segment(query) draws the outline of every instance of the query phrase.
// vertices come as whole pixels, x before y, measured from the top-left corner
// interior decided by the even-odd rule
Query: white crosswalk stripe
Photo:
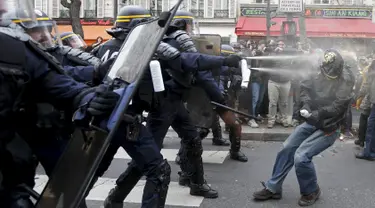
[[[222,164],[226,158],[228,154],[228,151],[209,151],[207,150],[203,152],[202,157],[204,163],[218,164]],[[167,159],[169,161],[174,161],[178,152],[178,149],[162,149],[161,152],[165,159]],[[129,155],[121,148],[117,151],[117,152],[115,156],[116,159],[131,159]]]
[[[171,181],[166,202],[166,205],[170,206],[189,207],[200,207],[200,206],[204,199],[203,197],[191,196],[189,193],[191,190],[187,187],[180,186],[177,181]],[[115,168],[116,163],[113,163],[109,169],[116,170],[115,174],[111,173],[109,177],[106,173],[105,175],[97,181],[87,198],[86,201],[94,201],[100,204],[104,201],[107,196],[110,189],[114,187],[117,175],[118,177],[124,169],[122,168]],[[223,164],[228,155],[228,151],[216,151],[204,150],[202,157],[204,163],[217,164]],[[132,191],[125,200],[126,203],[133,204],[140,204],[141,202],[145,180],[141,180]],[[47,175],[37,174],[35,180],[36,184],[34,188],[39,193],[42,191],[48,179]],[[171,166],[176,166],[174,162],[178,149],[162,149],[163,156],[170,162]],[[121,164],[127,164],[131,159],[127,153],[121,148],[120,148],[115,156],[115,160],[120,160]],[[171,139],[174,144],[181,143],[178,138]],[[175,137],[175,136],[168,133],[170,137]]]

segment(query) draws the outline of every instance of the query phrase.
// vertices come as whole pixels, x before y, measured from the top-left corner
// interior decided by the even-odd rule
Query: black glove
[[[239,62],[243,59],[240,56],[236,55],[231,55],[229,56],[224,59],[224,63],[223,64],[224,66],[233,67],[239,68]]]
[[[103,85],[99,85],[96,90],[94,98],[89,102],[88,109],[87,108],[88,114],[89,112],[91,116],[105,116],[110,114],[115,107],[120,96],[116,93],[112,91],[108,91],[108,87]]]
[[[93,81],[94,86],[99,85],[102,81],[113,63],[115,61],[116,57],[113,57],[109,59],[96,66],[95,66],[94,70]]]

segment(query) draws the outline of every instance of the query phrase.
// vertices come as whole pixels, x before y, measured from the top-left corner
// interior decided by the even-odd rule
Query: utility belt
[[[146,122],[146,118],[141,114],[138,114],[132,115],[132,113],[125,113],[123,117],[123,121],[127,124],[125,128],[125,138],[129,141],[135,142],[138,141],[140,133],[141,133],[141,129],[143,125],[143,124],[141,123]]]

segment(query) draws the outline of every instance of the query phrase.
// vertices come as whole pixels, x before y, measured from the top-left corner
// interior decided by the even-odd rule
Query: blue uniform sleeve
[[[94,66],[74,66],[76,67],[70,66],[64,66],[64,71],[75,80],[79,82],[89,82],[93,80]]]
[[[75,109],[79,106],[73,106],[76,96],[90,88],[87,85],[77,82],[67,75],[63,73],[56,70],[50,68],[48,63],[34,54],[28,48],[26,51],[26,61],[27,71],[31,78],[31,85],[32,93],[37,97],[45,100],[58,107],[71,108]]]
[[[207,54],[193,53],[181,53],[179,57],[173,60],[168,60],[168,64],[172,69],[181,70],[181,69],[188,72],[205,71],[219,68],[223,65],[225,57],[206,55]]]
[[[196,75],[196,81],[197,85],[203,89],[206,93],[212,102],[213,101],[220,103],[224,103],[225,101],[225,99],[222,93],[224,90],[224,88],[221,90],[218,82],[214,78],[211,71],[199,71]]]

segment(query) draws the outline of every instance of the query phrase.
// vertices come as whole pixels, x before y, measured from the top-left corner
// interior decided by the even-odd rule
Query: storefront
[[[317,7],[305,8],[305,17],[306,33],[307,37],[319,46],[325,48],[340,45],[342,46],[355,44],[356,45],[366,45],[370,40],[375,38],[375,24],[373,24],[371,20],[372,16],[372,8],[369,7],[357,8],[336,8],[327,8]],[[266,7],[247,7],[241,7],[241,15],[237,21],[236,32],[240,39],[263,39],[266,35]],[[277,24],[271,26],[270,33],[271,37],[279,37],[281,34],[281,23],[286,20],[285,16],[277,16],[271,20]],[[272,10],[276,10],[277,6],[272,6]],[[293,20],[298,24],[298,17]],[[299,35],[299,25],[298,28],[297,35]]]
[[[101,37],[105,40],[107,40],[111,38],[111,36],[107,34],[106,29],[110,29],[113,25],[113,20],[111,19],[81,19],[81,23],[83,27],[84,33],[84,39],[88,45],[92,44],[92,43],[96,42],[97,38]],[[58,29],[60,33],[67,32],[71,32],[72,30],[70,20],[64,19],[55,19],[58,25]]]

